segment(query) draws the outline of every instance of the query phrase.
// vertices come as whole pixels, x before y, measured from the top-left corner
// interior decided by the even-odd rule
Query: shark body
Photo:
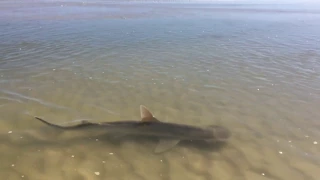
[[[77,125],[67,126],[62,126],[53,124],[38,117],[34,117],[38,120],[50,126],[61,129],[68,130],[77,130],[93,128],[94,129],[105,129],[109,133],[113,133],[120,134],[120,136],[130,135],[153,136],[159,138],[159,142],[155,150],[156,153],[160,153],[172,148],[182,140],[204,140],[210,142],[220,141],[224,141],[228,140],[231,135],[230,131],[224,127],[215,125],[206,126],[206,127],[195,126],[165,122],[162,122],[155,118],[152,114],[146,107],[141,105],[140,108],[141,120],[137,121],[131,120],[123,121],[105,122],[95,123],[84,121]]]

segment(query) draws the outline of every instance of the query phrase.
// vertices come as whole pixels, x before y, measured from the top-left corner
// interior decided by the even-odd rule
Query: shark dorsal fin
[[[147,122],[158,121],[156,118],[155,119],[153,115],[145,106],[141,105],[140,104],[140,109],[141,121],[143,122]]]

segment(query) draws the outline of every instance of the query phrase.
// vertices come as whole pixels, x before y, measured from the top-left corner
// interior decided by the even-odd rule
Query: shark
[[[51,123],[39,117],[35,116],[34,118],[38,120],[47,125],[51,126],[55,128],[66,130],[77,130],[93,128],[94,129],[103,129],[110,133],[118,134],[118,137],[129,135],[150,136],[157,137],[159,141],[154,150],[155,153],[161,153],[166,151],[172,148],[177,145],[180,141],[187,140],[200,140],[208,142],[225,142],[230,138],[231,134],[230,130],[222,126],[217,125],[199,126],[190,125],[159,121],[144,105],[140,105],[140,112],[141,120],[129,120],[106,122],[91,122],[84,120],[79,123],[75,125],[63,126]]]

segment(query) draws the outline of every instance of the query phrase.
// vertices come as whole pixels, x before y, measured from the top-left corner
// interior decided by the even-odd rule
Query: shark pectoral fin
[[[145,106],[141,105],[140,104],[140,109],[141,121],[144,122],[158,121],[160,121],[156,119],[153,115]]]
[[[160,139],[158,144],[157,147],[156,147],[154,152],[156,153],[160,153],[170,149],[172,148],[180,142],[180,140],[174,139],[175,140],[167,139]]]

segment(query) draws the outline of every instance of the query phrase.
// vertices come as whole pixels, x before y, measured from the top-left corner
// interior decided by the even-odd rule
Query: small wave
[[[22,80],[16,79],[12,79],[8,80],[4,79],[2,80],[0,80],[0,85],[2,83],[6,83],[11,82],[9,83],[16,82],[22,82]]]
[[[216,89],[223,90],[223,88],[219,86],[206,84],[202,86],[206,88],[211,88]]]
[[[23,103],[21,100],[7,97],[0,97],[0,99],[9,100],[7,101],[12,101],[20,103]]]
[[[96,105],[90,104],[90,106],[100,109],[110,114],[117,115],[121,115],[118,113],[114,112],[110,110]]]
[[[0,91],[3,92],[3,93],[11,95],[24,99],[36,102],[40,104],[45,105],[47,106],[56,108],[61,109],[65,109],[70,110],[70,108],[63,106],[61,106],[47,102],[43,101],[43,100],[32,97],[26,96],[25,95],[14,92],[3,90]]]

